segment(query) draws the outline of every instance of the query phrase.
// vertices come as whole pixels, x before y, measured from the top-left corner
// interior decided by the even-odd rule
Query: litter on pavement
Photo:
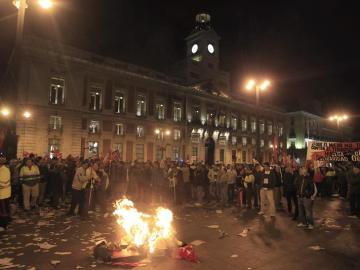
[[[326,249],[318,245],[314,245],[316,246],[310,246],[309,249],[316,251],[324,250]]]

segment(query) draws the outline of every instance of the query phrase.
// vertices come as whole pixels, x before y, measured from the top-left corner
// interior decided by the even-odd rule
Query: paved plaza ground
[[[277,217],[273,220],[258,216],[255,210],[244,210],[237,212],[232,209],[226,209],[219,211],[197,207],[187,207],[183,213],[175,215],[175,224],[178,238],[189,243],[197,239],[205,242],[195,247],[200,260],[197,264],[168,257],[161,257],[153,258],[143,269],[167,269],[171,270],[182,269],[226,270],[235,269],[304,269],[308,270],[335,269],[360,269],[360,220],[347,217],[347,203],[338,199],[324,200],[317,199],[315,203],[315,211],[316,225],[313,231],[297,228],[295,222],[283,211],[277,213]],[[64,217],[65,210],[52,210],[43,208],[40,216],[27,217],[20,212],[16,216],[8,231],[0,234],[0,269],[38,269],[42,270],[55,269],[120,269],[122,268],[98,263],[92,256],[92,250],[96,241],[102,238],[112,241],[117,239],[117,225],[113,217],[104,218],[101,214],[93,214],[91,219],[87,221],[81,221],[76,217]],[[243,236],[238,236],[244,229],[248,229],[248,233]],[[226,236],[221,239],[219,230],[226,232]],[[218,229],[209,228],[210,225],[219,225]],[[60,262],[55,266],[50,263],[55,260]]]

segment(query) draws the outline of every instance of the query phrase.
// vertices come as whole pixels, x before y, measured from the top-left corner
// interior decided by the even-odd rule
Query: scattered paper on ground
[[[310,246],[309,249],[316,251],[324,250],[326,248],[321,247],[317,245],[313,246]]]
[[[221,210],[216,210],[217,215],[218,214],[222,214],[224,212]]]
[[[237,258],[239,256],[236,254],[234,254],[229,257],[233,258]]]
[[[43,243],[38,244],[38,246],[42,249],[50,249],[55,247],[58,245],[53,245],[46,242]]]
[[[56,252],[53,254],[60,255],[70,255],[73,253],[71,252]]]
[[[209,225],[206,227],[214,229],[218,229],[219,227],[219,225]]]
[[[51,260],[50,262],[51,264],[56,266],[58,264],[62,261],[59,260]]]
[[[237,234],[237,236],[246,237],[247,237],[247,236],[249,229],[244,229],[241,233]]]
[[[191,244],[195,246],[198,246],[203,244],[207,242],[200,240],[195,240],[190,243]]]

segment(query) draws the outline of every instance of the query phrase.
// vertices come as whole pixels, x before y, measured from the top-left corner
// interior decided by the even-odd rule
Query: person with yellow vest
[[[30,206],[34,208],[36,208],[37,204],[36,206],[37,199],[39,195],[39,188],[40,174],[38,166],[34,165],[32,160],[31,159],[27,159],[24,166],[21,168],[19,176],[21,183],[22,183],[23,201],[25,211],[29,211],[30,210]]]
[[[5,165],[6,163],[6,157],[1,154],[0,155],[0,232],[6,230],[7,226],[10,221],[10,205],[11,189],[10,176],[10,172],[9,168]]]

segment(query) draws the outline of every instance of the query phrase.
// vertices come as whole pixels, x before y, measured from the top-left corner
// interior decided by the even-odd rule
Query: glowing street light
[[[155,134],[157,134],[157,136],[160,132],[160,130],[159,129],[155,129]]]
[[[9,116],[10,112],[11,111],[7,108],[3,108],[1,111],[1,114],[5,117]]]
[[[42,8],[47,9],[51,8],[53,6],[53,2],[50,0],[39,0],[38,3]]]
[[[332,121],[336,121],[337,125],[338,130],[339,129],[341,122],[348,119],[348,115],[344,114],[345,115],[334,115],[329,117],[329,120]]]
[[[31,112],[27,111],[26,110],[23,114],[24,117],[28,119],[29,118],[32,116]]]
[[[171,132],[169,131],[171,130],[166,130],[165,133],[165,135],[169,136]]]
[[[256,122],[257,120],[256,127],[256,135],[257,139],[256,148],[256,154],[258,161],[260,158],[260,144],[259,146],[260,141],[259,122],[259,106],[260,92],[263,91],[267,90],[270,86],[271,82],[270,81],[266,79],[262,81],[257,81],[253,79],[250,79],[246,84],[245,88],[249,91],[255,90],[256,98]]]

